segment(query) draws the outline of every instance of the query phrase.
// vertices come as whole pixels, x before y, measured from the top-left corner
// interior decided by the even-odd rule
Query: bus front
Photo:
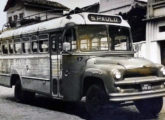
[[[66,93],[72,93],[72,98],[80,93],[81,93],[81,97],[86,96],[87,111],[96,113],[95,112],[100,110],[101,106],[105,105],[110,102],[122,103],[128,101],[133,101],[140,112],[150,114],[158,114],[162,107],[162,98],[165,94],[165,67],[161,65],[155,64],[148,60],[141,58],[134,58],[134,52],[132,48],[132,39],[129,25],[123,20],[117,16],[111,16],[92,14],[88,14],[86,18],[86,25],[76,25],[70,28],[68,32],[66,32],[63,45],[64,49],[68,55],[64,53],[63,64],[63,77],[65,81],[68,79],[67,83],[73,85],[72,88],[68,88]],[[74,89],[75,86],[76,92]]]

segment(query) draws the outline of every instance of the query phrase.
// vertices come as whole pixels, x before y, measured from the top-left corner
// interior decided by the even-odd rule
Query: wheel
[[[105,91],[101,86],[97,85],[93,85],[87,90],[86,99],[86,109],[88,113],[92,116],[94,116],[102,114],[104,111],[104,107],[107,105],[108,101],[108,96]]]
[[[33,92],[25,91],[22,89],[21,82],[19,81],[17,81],[15,85],[15,89],[14,94],[15,97],[18,102],[29,102],[35,97],[35,93]]]
[[[135,105],[137,109],[138,109],[140,113],[147,115],[150,115],[157,116],[161,110],[163,105],[163,99],[161,96],[160,98],[156,98],[141,100],[135,101]]]

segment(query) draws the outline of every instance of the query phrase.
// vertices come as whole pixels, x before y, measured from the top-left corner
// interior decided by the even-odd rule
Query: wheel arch
[[[15,85],[18,80],[22,83],[21,80],[21,78],[19,74],[12,74],[10,79],[11,87]]]
[[[107,94],[107,89],[104,82],[102,78],[97,77],[93,76],[88,76],[84,78],[82,88],[82,96],[85,96],[87,92],[87,91],[89,88],[91,86],[95,84],[101,86],[105,91]]]

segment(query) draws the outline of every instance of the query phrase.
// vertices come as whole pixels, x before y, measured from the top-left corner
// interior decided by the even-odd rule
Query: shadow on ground
[[[102,113],[102,114],[96,117],[90,117],[90,115],[86,112],[85,108],[85,104],[82,102],[80,103],[64,102],[58,100],[54,100],[43,96],[37,96],[34,100],[26,104],[33,106],[42,108],[55,111],[62,112],[64,113],[73,115],[78,116],[83,119],[90,120],[162,120],[161,117],[162,116],[155,117],[147,116],[147,117],[140,114],[138,112],[134,106],[133,105],[129,107],[123,107],[111,106],[106,108]],[[16,102],[17,101],[13,98],[15,97],[7,97],[7,96],[3,98],[5,99],[14,102]],[[22,102],[21,104],[23,104]]]

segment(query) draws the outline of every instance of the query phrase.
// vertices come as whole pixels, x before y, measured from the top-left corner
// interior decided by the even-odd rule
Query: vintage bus
[[[133,101],[140,112],[155,115],[159,113],[163,104],[163,97],[165,94],[165,67],[161,65],[153,63],[143,58],[135,58],[133,49],[132,48],[132,43],[131,30],[129,24],[119,16],[111,16],[103,14],[85,13],[77,13],[46,21],[32,25],[24,26],[3,32],[0,36],[0,84],[7,87],[15,86],[15,98],[20,101],[27,101],[32,99],[35,95],[35,93],[42,94],[56,99],[60,99],[66,101],[71,101],[75,102],[80,101],[85,98],[87,108],[88,112],[93,113],[99,112],[105,104],[122,103],[129,101]]]

